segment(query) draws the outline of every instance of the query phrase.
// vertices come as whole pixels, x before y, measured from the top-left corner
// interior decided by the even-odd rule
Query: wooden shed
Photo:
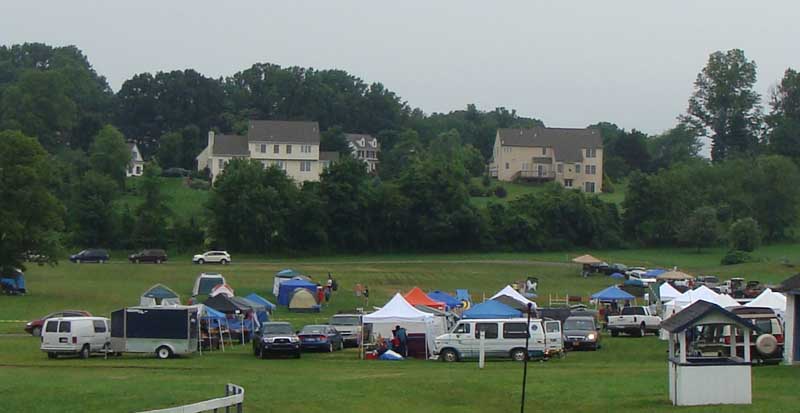
[[[800,274],[797,274],[783,281],[783,282],[773,290],[776,291],[786,293],[786,300],[784,348],[784,362],[787,364],[800,364]]]

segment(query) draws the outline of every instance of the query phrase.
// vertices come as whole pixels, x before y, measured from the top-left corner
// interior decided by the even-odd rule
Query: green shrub
[[[612,181],[608,176],[604,174],[603,178],[602,187],[602,192],[605,193],[614,193],[615,189],[614,185]]]
[[[472,197],[481,197],[485,196],[485,193],[483,189],[479,186],[475,184],[470,184],[469,189],[469,195]]]
[[[748,252],[739,250],[729,250],[723,258],[722,257],[721,264],[724,265],[732,265],[749,262],[753,259]]]
[[[491,186],[491,180],[489,176],[488,175],[484,175],[482,179],[482,185],[487,188]]]
[[[759,247],[761,240],[761,231],[758,224],[755,219],[748,217],[735,221],[730,227],[728,233],[728,239],[731,249],[736,250],[751,252]]]
[[[209,181],[201,180],[197,179],[193,179],[188,186],[192,189],[201,190],[209,190],[211,185]]]
[[[507,190],[502,186],[497,186],[494,191],[495,196],[496,196],[499,198],[505,198],[507,195]]]

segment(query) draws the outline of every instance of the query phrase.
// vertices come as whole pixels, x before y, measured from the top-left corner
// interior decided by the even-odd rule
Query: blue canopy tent
[[[219,342],[224,352],[225,343],[223,334],[227,332],[230,341],[231,340],[230,331],[226,314],[216,310],[210,306],[202,305],[203,313],[201,319],[206,322],[206,326],[208,331],[208,339],[209,343],[208,346],[211,350],[212,334],[212,329],[216,329],[219,334]]]
[[[300,288],[308,289],[316,297],[317,285],[314,283],[300,279],[293,279],[280,284],[278,296],[278,305],[288,306],[295,289]]]
[[[610,277],[616,279],[624,279],[625,277],[625,275],[621,273],[617,272],[616,272],[612,274],[611,273]]]
[[[454,297],[444,292],[436,290],[427,294],[432,300],[441,302],[445,304],[448,309],[456,308],[462,306],[462,302]]]
[[[255,293],[252,293],[244,297],[247,299],[256,303],[264,306],[267,311],[271,313],[275,310],[276,306],[266,299],[262,297]]]
[[[467,310],[462,315],[462,319],[480,319],[503,318],[508,318],[521,317],[523,313],[507,305],[497,301],[490,300],[485,302],[478,304]]]
[[[601,301],[627,301],[632,300],[636,297],[620,289],[616,286],[611,286],[603,290],[592,295],[591,298]]]
[[[456,289],[456,298],[459,300],[464,301],[471,302],[471,296],[468,291],[467,289]]]

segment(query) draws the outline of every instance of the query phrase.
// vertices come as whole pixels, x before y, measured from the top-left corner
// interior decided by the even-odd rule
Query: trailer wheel
[[[167,359],[171,357],[172,357],[172,351],[169,347],[165,346],[160,346],[162,347],[157,348],[156,353],[157,358],[162,359]]]

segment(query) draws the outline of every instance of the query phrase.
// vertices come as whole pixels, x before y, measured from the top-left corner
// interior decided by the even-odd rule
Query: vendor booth
[[[415,337],[421,338],[424,345],[423,355],[431,356],[434,348],[434,340],[437,335],[444,334],[444,331],[437,331],[433,314],[427,313],[419,310],[410,305],[401,294],[397,293],[393,298],[380,309],[372,313],[362,316],[363,325],[370,325],[373,337],[381,336],[385,338],[392,338],[392,332],[397,325],[406,329],[410,340]]]
[[[674,405],[684,406],[724,404],[750,404],[752,399],[751,365],[750,342],[752,323],[713,303],[701,300],[696,302],[662,323],[661,327],[669,333],[669,356],[668,361],[669,397]],[[699,326],[728,326],[737,328],[743,332],[742,337],[735,334],[730,336],[730,356],[720,356],[718,352],[710,356],[705,356],[697,350],[696,341],[698,337],[697,331]],[[741,358],[736,355],[737,339],[744,339],[743,354]]]

